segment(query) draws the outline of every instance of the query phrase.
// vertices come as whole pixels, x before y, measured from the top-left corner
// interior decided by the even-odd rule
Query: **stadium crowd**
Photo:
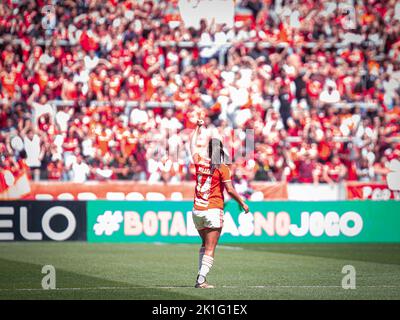
[[[400,157],[400,3],[394,0],[385,2],[370,0],[345,2],[321,1],[246,0],[236,2],[237,16],[233,27],[203,20],[198,28],[187,28],[175,18],[178,12],[178,1],[54,1],[50,11],[41,11],[46,1],[8,1],[0,2],[0,177],[8,171],[15,175],[28,167],[33,179],[69,180],[75,181],[119,179],[176,182],[194,179],[188,146],[189,135],[199,117],[205,119],[208,134],[223,136],[226,148],[233,151],[232,167],[237,183],[245,183],[249,180],[327,183],[332,183],[344,180],[383,181],[388,170],[387,165],[391,159]],[[240,153],[247,138],[254,137],[254,150],[248,147],[246,155]]]

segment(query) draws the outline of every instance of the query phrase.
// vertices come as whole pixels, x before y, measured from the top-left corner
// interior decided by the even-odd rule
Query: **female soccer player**
[[[220,236],[223,224],[223,216],[224,198],[223,191],[225,187],[229,195],[237,201],[247,214],[249,211],[249,207],[235,190],[231,181],[231,174],[229,168],[224,162],[226,157],[221,140],[213,138],[209,140],[208,148],[198,148],[197,141],[200,131],[201,126],[204,124],[203,120],[198,120],[196,129],[192,137],[190,146],[193,160],[195,164],[196,172],[196,182],[193,212],[193,218],[194,224],[202,239],[202,245],[199,252],[199,268],[195,288],[214,288],[214,286],[208,284],[206,280],[207,275],[213,265],[215,249]]]

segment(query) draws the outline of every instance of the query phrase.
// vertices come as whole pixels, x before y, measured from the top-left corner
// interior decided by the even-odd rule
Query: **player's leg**
[[[215,250],[219,239],[221,234],[222,228],[213,228],[211,229],[205,229],[205,242],[204,240],[205,248],[205,255],[207,255],[211,257],[214,257]]]
[[[205,234],[205,255],[209,256],[213,258],[216,246],[220,237],[223,225],[224,218],[223,217],[223,210],[217,209],[209,209],[205,216],[206,221],[205,224],[207,228]]]
[[[205,225],[206,221],[205,216],[205,212],[203,211],[193,210],[192,212],[192,216],[193,222],[201,238],[202,242],[202,244],[199,250],[199,254],[198,271],[200,270],[202,259],[204,255],[205,247]]]
[[[206,281],[207,275],[212,267],[214,261],[214,257],[215,249],[219,240],[222,228],[214,228],[210,229],[203,230],[205,231],[205,249],[203,257],[201,262],[201,266],[198,274],[196,287],[201,288],[212,288],[213,286],[208,285]]]
[[[198,230],[200,236],[202,240],[202,242],[201,246],[199,250],[198,268],[198,271],[200,271],[201,266],[203,257],[205,252],[205,229],[201,229],[203,230]]]

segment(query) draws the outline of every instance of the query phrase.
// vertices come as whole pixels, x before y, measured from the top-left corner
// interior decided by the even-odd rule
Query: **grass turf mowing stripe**
[[[182,245],[166,244],[161,246],[152,244],[94,244],[78,242],[53,243],[48,242],[35,243],[0,243],[0,299],[196,299],[339,299],[400,299],[400,265],[383,263],[391,262],[381,256],[373,257],[374,253],[380,250],[393,255],[398,254],[396,246],[375,245],[369,246],[327,246],[327,257],[319,256],[319,252],[323,251],[324,245],[315,246],[297,245],[284,246],[257,245],[257,250],[252,250],[246,244],[242,250],[232,250],[221,247],[216,254],[216,263],[209,276],[209,282],[216,285],[216,290],[198,290],[193,287],[197,269],[198,245]],[[41,290],[41,265],[52,264],[57,270],[57,290]],[[356,290],[345,290],[341,289],[342,267],[346,264],[353,264],[357,271],[357,279]],[[359,250],[369,254],[375,262],[354,260],[349,252]],[[335,247],[337,251],[333,259],[330,254],[335,252]],[[317,255],[303,254],[306,249],[310,253]],[[338,256],[343,251],[342,259]]]
[[[226,246],[230,246],[247,250],[276,253],[289,254],[314,257],[320,257],[332,259],[350,259],[354,261],[374,262],[384,264],[393,264],[400,265],[400,244],[396,243],[383,243],[385,244],[370,243],[350,244],[346,243],[332,244],[334,243],[318,244],[311,243],[305,244],[288,244],[284,243],[280,244],[238,244],[223,244]]]

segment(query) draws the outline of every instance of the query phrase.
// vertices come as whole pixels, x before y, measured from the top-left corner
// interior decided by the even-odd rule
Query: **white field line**
[[[244,250],[244,248],[237,246],[228,245],[224,245],[218,244],[217,249],[235,250]],[[173,244],[174,246],[181,247],[190,247],[194,245],[192,243],[188,244],[186,243],[183,243],[179,244]],[[163,242],[153,242],[154,245],[160,246],[167,245],[171,245],[171,243]],[[197,245],[199,245],[198,243]]]
[[[4,288],[0,289],[0,292],[11,291],[85,291],[108,290],[119,290],[142,289],[172,289],[191,288],[195,288],[191,286],[127,286],[125,287],[121,286],[119,287],[84,287],[58,288],[54,289],[46,290],[39,288]],[[258,286],[218,286],[215,288],[225,288],[236,289],[251,288],[255,289],[294,288],[343,288],[338,285],[260,285]],[[357,288],[400,288],[400,286],[392,285],[368,285],[364,286],[357,286]]]
[[[233,250],[245,250],[241,247],[233,246],[219,245],[217,247],[218,249]]]

